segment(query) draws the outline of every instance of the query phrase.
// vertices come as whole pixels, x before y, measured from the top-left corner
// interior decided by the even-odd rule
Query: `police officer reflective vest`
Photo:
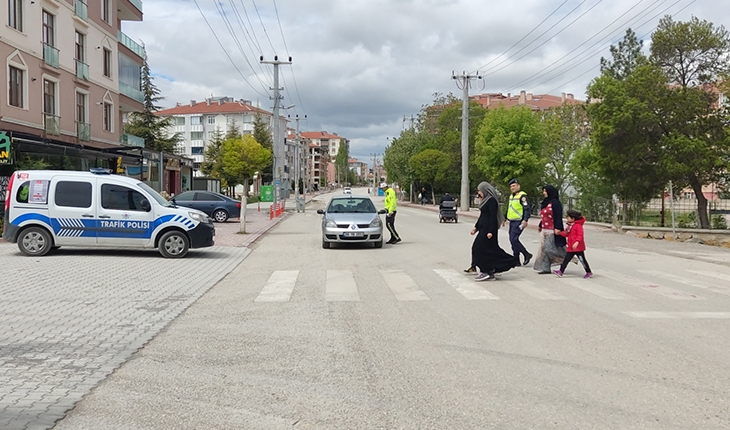
[[[521,201],[524,195],[525,197],[527,193],[520,191],[514,195],[510,196],[507,214],[507,219],[511,221],[522,220],[523,218],[524,209],[523,205]]]

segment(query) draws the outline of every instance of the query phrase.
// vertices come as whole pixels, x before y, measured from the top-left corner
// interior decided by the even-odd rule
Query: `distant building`
[[[491,93],[470,96],[470,99],[477,102],[487,109],[493,109],[501,106],[509,108],[515,106],[525,106],[530,108],[534,111],[544,110],[560,106],[564,104],[582,104],[586,102],[574,98],[573,94],[563,92],[561,96],[555,96],[547,94],[535,95],[522,90],[519,95],[512,96],[511,94]]]
[[[260,114],[266,123],[271,124],[273,114],[254,105],[248,100],[236,100],[231,97],[212,97],[200,102],[193,100],[188,104],[179,103],[174,107],[159,111],[157,115],[163,117],[172,117],[173,125],[167,130],[168,136],[172,136],[176,133],[181,133],[182,139],[178,144],[178,152],[194,160],[195,176],[200,176],[199,168],[204,160],[205,149],[214,137],[217,129],[224,136],[234,125],[244,135],[253,134],[255,115]],[[285,131],[286,123],[285,118],[281,117],[280,127]]]
[[[300,133],[300,137],[308,143],[309,151],[309,172],[310,170],[309,182],[310,188],[314,184],[320,184],[323,177],[329,185],[329,183],[336,182],[336,171],[331,167],[341,144],[347,145],[349,151],[349,140],[334,133],[329,133],[325,131],[315,131],[313,132],[304,132]]]

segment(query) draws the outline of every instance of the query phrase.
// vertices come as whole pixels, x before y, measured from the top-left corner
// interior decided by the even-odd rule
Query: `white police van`
[[[67,246],[129,248],[157,248],[164,258],[183,258],[189,249],[213,246],[215,230],[211,219],[201,211],[175,206],[146,184],[132,178],[110,174],[107,169],[92,169],[90,172],[37,170],[17,171],[10,178],[5,205],[3,239],[12,243],[17,243],[21,252],[31,256],[41,256],[58,247]]]

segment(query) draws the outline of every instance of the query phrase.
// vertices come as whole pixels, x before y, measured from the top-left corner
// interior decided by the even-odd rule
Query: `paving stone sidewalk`
[[[230,273],[250,252],[250,246],[267,231],[291,214],[291,210],[279,218],[270,219],[268,207],[248,205],[245,234],[238,234],[240,223],[236,220],[216,225],[216,247],[191,250],[184,259],[162,259],[156,250],[133,250],[93,249],[65,247],[46,257],[28,257],[19,252],[16,244],[0,242],[0,265],[3,269],[0,287],[0,418],[0,430],[49,429],[105,378],[126,361],[213,286]],[[294,207],[292,199],[286,207]]]

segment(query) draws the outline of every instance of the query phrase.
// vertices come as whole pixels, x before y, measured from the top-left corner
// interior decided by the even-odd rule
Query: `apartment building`
[[[211,97],[201,101],[191,100],[189,104],[177,103],[175,107],[162,110],[157,112],[158,117],[172,117],[173,125],[167,129],[168,136],[172,136],[176,133],[180,133],[182,139],[178,144],[178,153],[194,159],[194,176],[200,176],[200,167],[205,157],[205,151],[209,143],[213,140],[217,129],[223,136],[235,126],[244,135],[253,133],[255,116],[260,115],[271,128],[273,114],[256,106],[249,100],[236,100],[231,97]],[[280,117],[280,124],[281,130],[286,130],[286,118]]]
[[[123,120],[129,113],[142,110],[141,71],[144,61],[144,49],[121,31],[124,21],[142,21],[142,0],[5,0],[0,3],[0,14],[4,22],[0,44],[0,55],[3,59],[0,76],[5,85],[0,93],[0,134],[12,142],[12,156],[0,161],[0,167],[6,165],[0,176],[8,175],[7,171],[35,160],[37,164],[51,168],[84,170],[90,167],[122,168],[129,164],[142,173],[142,139],[123,134]]]
[[[312,131],[300,133],[300,137],[307,142],[309,149],[309,169],[310,173],[309,178],[310,182],[310,186],[329,184],[336,181],[336,173],[333,168],[329,167],[335,159],[341,145],[346,144],[349,150],[349,140],[340,136],[335,133],[329,133],[325,131]]]
[[[525,106],[535,111],[544,110],[560,106],[564,104],[581,104],[585,102],[575,99],[573,94],[567,93],[562,93],[560,97],[548,94],[542,94],[538,95],[522,90],[519,95],[513,95],[509,93],[505,95],[501,93],[492,93],[470,96],[470,99],[477,102],[487,109],[493,109],[501,106],[509,108],[515,106]]]

